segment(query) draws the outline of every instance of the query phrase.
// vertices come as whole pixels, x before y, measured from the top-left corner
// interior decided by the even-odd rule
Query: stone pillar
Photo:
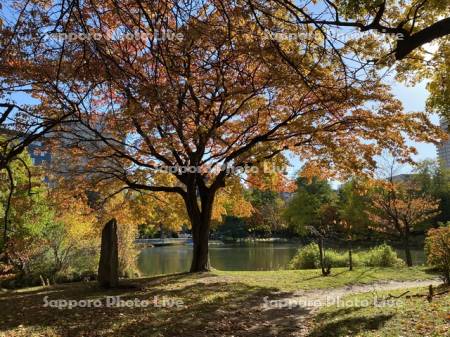
[[[103,288],[113,288],[118,286],[118,246],[117,227],[117,223],[116,219],[112,219],[106,223],[102,231],[101,247],[101,251],[98,272],[98,279],[99,285]]]

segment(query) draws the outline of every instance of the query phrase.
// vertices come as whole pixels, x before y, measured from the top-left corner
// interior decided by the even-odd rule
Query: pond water
[[[214,245],[210,245],[210,259],[212,267],[221,270],[274,270],[285,269],[287,265],[298,249],[302,245],[299,243],[278,243],[257,242],[253,243],[243,243]],[[142,275],[146,276],[184,272],[188,271],[190,266],[192,255],[192,246],[186,245],[176,245],[174,246],[167,246],[147,248],[143,248],[140,253],[138,259],[138,266]],[[412,252],[414,263],[419,264],[424,263],[424,254],[422,250],[413,250]],[[404,254],[401,250],[397,250],[399,256],[403,258]]]
[[[276,270],[285,268],[290,260],[295,254],[300,245],[299,243],[294,244],[288,243],[270,243],[259,242],[255,243],[246,243],[214,245],[209,245],[211,266],[220,270]],[[192,246],[186,245],[177,245],[148,248],[142,249],[138,258],[138,265],[142,275],[151,275],[175,273],[188,271],[190,266],[192,255]]]

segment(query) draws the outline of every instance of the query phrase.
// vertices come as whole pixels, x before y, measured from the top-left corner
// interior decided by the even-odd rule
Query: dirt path
[[[392,281],[378,282],[371,284],[355,285],[351,285],[339,288],[331,288],[302,291],[296,291],[293,295],[275,300],[270,303],[275,305],[278,303],[294,306],[296,304],[306,308],[318,309],[323,306],[336,301],[348,295],[352,295],[362,293],[372,292],[393,290],[420,287],[425,287],[431,285],[435,286],[443,283],[438,279],[434,279],[432,280],[404,281]]]
[[[280,291],[267,293],[255,296],[246,300],[246,305],[233,308],[224,308],[217,311],[232,329],[232,333],[228,334],[223,332],[217,333],[208,330],[208,337],[247,337],[251,336],[266,337],[307,337],[313,327],[313,318],[323,306],[332,305],[351,306],[343,298],[349,295],[365,293],[372,293],[381,301],[383,296],[377,296],[377,292],[384,291],[422,287],[426,287],[431,284],[435,286],[442,282],[438,279],[430,279],[428,280],[404,281],[380,281],[369,284],[358,284],[335,288],[330,288],[307,290],[301,290],[293,292]],[[201,279],[200,283],[206,286],[221,283],[229,284],[236,282],[235,278],[228,276],[209,276]],[[191,285],[198,284],[199,280],[192,280]],[[213,325],[217,326],[217,321],[210,321]],[[353,306],[360,306],[356,302]]]
[[[442,283],[439,279],[433,279],[431,280],[409,281],[393,281],[377,282],[372,284],[360,285],[353,285],[337,288],[331,288],[302,291],[298,291],[285,296],[287,293],[278,293],[279,297],[274,294],[277,299],[269,298],[265,298],[259,310],[273,317],[278,316],[283,318],[280,322],[289,322],[292,328],[292,323],[295,322],[295,326],[292,332],[289,336],[294,336],[299,337],[307,335],[311,323],[311,319],[321,307],[329,305],[342,304],[344,296],[372,292],[376,297],[376,293],[380,291],[385,291],[429,286],[430,284],[436,286]],[[280,325],[278,328],[284,329]]]

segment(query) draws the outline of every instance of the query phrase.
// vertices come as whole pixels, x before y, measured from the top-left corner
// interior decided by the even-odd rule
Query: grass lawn
[[[308,329],[316,333],[318,326],[312,326],[311,312],[301,307],[264,310],[261,308],[265,295],[272,299],[288,296],[297,290],[339,287],[346,285],[361,283],[370,283],[382,280],[423,280],[435,276],[428,274],[424,268],[384,269],[377,268],[373,269],[364,268],[351,272],[335,269],[333,275],[325,278],[320,276],[320,271],[314,270],[309,271],[229,272],[217,271],[197,275],[181,274],[139,279],[123,282],[123,288],[109,291],[99,290],[94,283],[79,283],[58,285],[46,288],[38,287],[19,290],[0,294],[0,336],[153,336],[157,337],[176,336],[190,337],[211,336],[309,336]],[[64,309],[44,307],[45,300],[98,300],[103,305],[96,307]],[[105,307],[106,296],[120,296],[124,300],[143,300],[153,302],[148,307]],[[173,302],[181,301],[183,305],[160,307],[161,301],[165,299]],[[158,306],[154,305],[155,296],[158,296]]]
[[[374,303],[374,294],[367,294],[353,295],[343,298],[342,302],[355,304],[354,308],[338,306],[324,307],[315,318],[315,323],[310,336],[315,337],[327,336],[334,337],[342,336],[381,337],[401,336],[410,337],[439,337],[450,336],[450,292],[436,297],[429,303],[425,297],[414,297],[415,294],[425,295],[429,291],[425,288],[411,289],[409,293],[397,299],[391,298],[389,302],[381,302],[382,298],[388,299],[389,295],[398,296],[404,293],[404,289],[386,292],[377,292],[376,297],[378,301]],[[360,305],[368,302],[373,305],[368,306]],[[445,288],[435,290],[442,293]]]
[[[231,277],[234,279],[249,285],[265,287],[275,287],[283,291],[289,291],[330,288],[358,284],[367,284],[382,280],[393,280],[397,281],[418,280],[425,280],[436,276],[431,274],[426,267],[413,267],[411,268],[358,268],[351,272],[346,268],[333,268],[330,276],[326,277],[322,277],[320,270],[294,270],[262,271],[258,272],[250,271],[215,271],[216,274]]]

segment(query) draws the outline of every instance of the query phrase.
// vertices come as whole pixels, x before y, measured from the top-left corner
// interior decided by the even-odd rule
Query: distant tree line
[[[221,239],[235,240],[247,238],[257,238],[274,236],[293,238],[303,238],[318,242],[322,257],[325,242],[331,242],[348,247],[351,266],[352,247],[357,242],[369,241],[373,242],[388,241],[398,242],[404,249],[407,265],[412,266],[411,247],[418,236],[423,236],[428,229],[438,227],[440,223],[450,222],[450,172],[435,161],[424,161],[417,165],[412,174],[395,176],[389,174],[377,179],[354,177],[341,184],[337,189],[333,189],[329,181],[315,177],[311,178],[299,177],[296,181],[296,191],[286,198],[283,194],[268,190],[248,189],[245,196],[252,206],[251,215],[246,217],[226,216],[214,228],[213,234]]]

